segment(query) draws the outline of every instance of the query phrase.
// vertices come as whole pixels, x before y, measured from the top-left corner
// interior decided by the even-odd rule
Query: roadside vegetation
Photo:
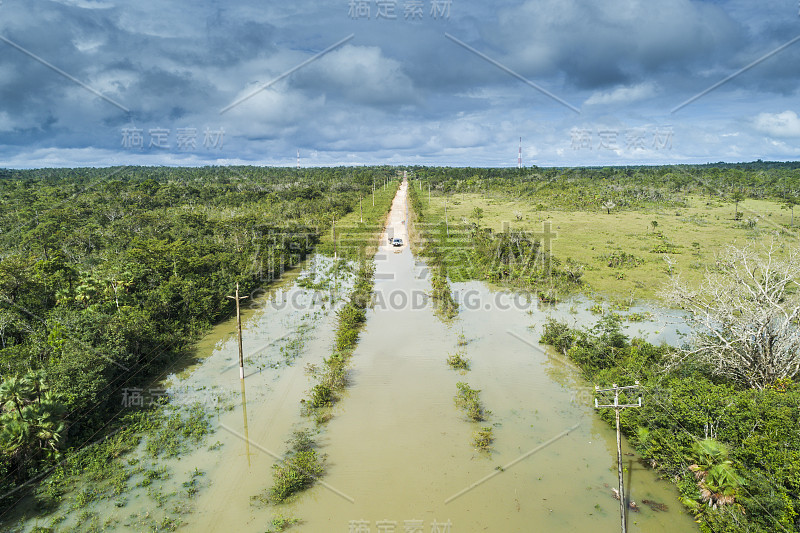
[[[294,432],[292,439],[289,442],[289,448],[282,461],[273,465],[273,485],[267,492],[267,498],[263,499],[272,503],[284,503],[296,494],[312,486],[316,480],[324,474],[325,466],[325,456],[318,453],[316,449],[316,442],[308,429]],[[291,525],[287,523],[284,527]]]
[[[348,376],[350,361],[365,323],[367,309],[372,300],[375,266],[372,256],[376,252],[382,228],[398,185],[397,181],[392,181],[376,206],[358,210],[358,222],[354,222],[355,212],[338,225],[340,229],[335,239],[333,230],[329,240],[325,239],[321,249],[349,259],[337,259],[333,268],[351,269],[349,261],[356,260],[357,268],[352,288],[344,303],[337,310],[337,326],[332,353],[319,366],[310,365],[307,369],[315,381],[306,398],[301,400],[303,414],[314,419],[318,432],[332,418],[332,408],[348,385]],[[316,442],[311,438],[309,430],[295,432],[283,461],[274,465],[272,486],[266,494],[253,497],[267,503],[280,504],[312,486],[317,479],[324,475],[324,457],[316,451]],[[273,530],[280,531],[295,524],[296,520],[273,524]]]
[[[615,383],[628,386],[638,379],[644,390],[644,406],[621,412],[621,428],[646,462],[678,485],[684,505],[693,513],[703,532],[800,531],[800,452],[800,387],[796,382],[800,365],[800,298],[794,285],[798,280],[797,249],[780,258],[773,247],[766,245],[729,249],[720,257],[718,270],[707,273],[700,291],[688,288],[678,277],[668,289],[665,298],[688,310],[696,329],[691,341],[681,348],[653,345],[641,339],[631,339],[622,333],[619,316],[607,313],[591,328],[577,329],[552,320],[546,324],[541,340],[577,363],[590,383],[606,386]],[[613,425],[614,414],[602,411],[601,416]]]
[[[312,388],[307,399],[303,400],[307,414],[313,415],[318,422],[323,423],[327,421],[330,415],[330,408],[338,400],[338,396],[346,387],[348,383],[347,371],[350,359],[358,341],[359,334],[366,320],[366,310],[371,300],[374,271],[374,263],[370,260],[364,259],[360,264],[353,288],[345,304],[337,310],[338,323],[334,342],[335,348],[329,357],[324,360],[320,368],[315,368],[313,372],[317,382]]]
[[[448,265],[446,261],[446,253],[442,247],[449,245],[449,230],[444,222],[434,225],[428,223],[419,196],[413,186],[409,186],[408,195],[413,214],[414,238],[420,249],[420,253],[426,260],[430,275],[432,292],[431,297],[436,312],[443,320],[450,320],[456,317],[458,313],[458,305],[453,297],[448,278]]]
[[[458,352],[448,355],[447,360],[448,365],[452,368],[456,370],[468,371],[470,368],[470,364],[469,360],[465,355],[460,352]]]

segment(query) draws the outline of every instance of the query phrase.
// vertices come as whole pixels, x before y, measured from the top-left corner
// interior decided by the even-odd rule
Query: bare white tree
[[[689,359],[708,365],[714,374],[726,377],[753,388],[762,389],[780,379],[795,377],[800,370],[800,294],[797,290],[800,277],[800,249],[792,248],[784,250],[773,242],[755,249],[753,245],[740,248],[730,246],[719,256],[714,269],[708,270],[699,290],[693,290],[676,275],[662,294],[668,301],[689,312],[694,331],[691,348],[680,350],[673,362],[679,364]]]
[[[603,203],[603,207],[607,209],[607,213],[610,214],[611,209],[615,208],[617,206],[616,205],[612,200],[608,200]]]

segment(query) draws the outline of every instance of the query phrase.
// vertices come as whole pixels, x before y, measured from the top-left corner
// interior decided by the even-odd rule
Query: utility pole
[[[375,204],[375,199],[374,195],[375,189],[374,179],[373,177],[372,192],[372,204],[373,208]]]
[[[239,284],[237,281],[235,296],[226,296],[229,298],[235,299],[236,303],[237,330],[238,334],[239,370],[240,368],[240,379],[243,380],[244,378],[243,357],[241,325],[240,306],[239,301],[248,298],[247,296],[239,297]]]
[[[606,408],[611,408],[615,409],[618,470],[621,529],[622,533],[627,533],[626,516],[626,498],[624,493],[623,474],[621,446],[620,421],[620,410],[629,407],[641,407],[642,403],[641,393],[638,394],[638,403],[626,404],[619,404],[619,392],[640,388],[639,382],[635,380],[635,385],[620,387],[613,383],[612,388],[600,389],[599,386],[595,386],[595,394],[599,395],[602,393],[614,392],[614,400],[613,404],[600,404],[597,396],[595,396],[595,409]]]
[[[448,238],[449,236],[449,226],[447,214],[447,194],[445,190],[444,197],[444,206],[445,218],[447,233]]]
[[[334,250],[334,261],[338,260],[337,259],[336,237],[335,226],[335,211],[333,214],[333,223],[332,230]]]
[[[242,405],[243,409],[243,418],[244,422],[243,424],[245,440],[246,448],[246,454],[249,468],[251,465],[249,443],[249,436],[247,415],[246,406],[245,381],[241,380]]]
[[[363,213],[362,202],[362,198],[360,195],[359,199],[360,217],[360,222],[363,223]]]

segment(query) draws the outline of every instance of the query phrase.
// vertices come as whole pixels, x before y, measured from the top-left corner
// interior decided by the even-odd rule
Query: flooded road
[[[352,358],[351,383],[317,438],[321,453],[327,454],[327,472],[322,480],[291,503],[276,506],[260,504],[253,499],[272,484],[272,467],[283,454],[293,430],[315,426],[301,415],[300,401],[315,382],[303,368],[330,355],[336,322],[330,288],[330,259],[316,257],[299,273],[305,284],[286,279],[243,315],[247,405],[240,385],[234,319],[218,325],[197,347],[198,363],[170,379],[169,390],[175,403],[200,401],[213,416],[214,433],[194,452],[158,462],[172,474],[159,490],[166,495],[163,509],[188,506],[180,517],[181,531],[265,532],[276,515],[300,519],[291,531],[323,532],[372,531],[554,531],[619,531],[619,505],[610,492],[617,482],[615,432],[594,413],[592,389],[570,363],[537,343],[549,314],[582,324],[595,322],[583,300],[539,310],[537,304],[476,282],[452,284],[461,305],[458,317],[447,324],[435,317],[429,298],[430,288],[426,266],[415,259],[408,244],[405,184],[398,194],[376,257],[374,302]],[[676,489],[640,464],[625,445],[626,491],[634,501],[650,500],[668,505],[669,511],[654,511],[640,503],[641,512],[629,514],[628,531],[675,532],[698,530],[689,515],[682,513]],[[166,511],[155,508],[151,494],[143,488],[132,488],[123,505],[110,501],[96,502],[91,509],[108,522],[107,530],[138,531],[150,529]],[[481,391],[481,401],[491,413],[485,422],[471,423],[453,401],[460,380]],[[473,433],[481,426],[492,426],[495,439],[489,454],[473,448]],[[669,326],[646,323],[631,326],[654,338],[676,339]],[[471,362],[471,370],[458,373],[446,364],[448,354],[462,352]],[[198,493],[185,499],[186,481],[198,470],[202,472]],[[389,246],[388,235],[404,239],[402,248]],[[344,284],[335,294],[347,294],[347,279]],[[62,526],[75,524],[72,515]]]
[[[352,531],[354,527],[369,527],[373,530],[423,526],[423,530],[460,531],[614,531],[619,528],[618,505],[609,487],[616,485],[616,448],[614,432],[593,412],[591,391],[568,362],[543,350],[537,343],[546,315],[531,304],[500,305],[501,293],[494,293],[481,283],[454,284],[463,299],[468,292],[472,301],[450,325],[436,319],[427,299],[430,288],[424,265],[417,263],[407,246],[399,250],[383,245],[376,256],[375,304],[352,360],[354,378],[345,398],[339,403],[321,444],[331,460],[325,487],[315,487],[288,508],[302,520],[302,531]],[[692,518],[681,513],[675,489],[627,455],[628,491],[635,502],[644,499],[667,503],[671,510],[658,513],[647,508],[629,517],[630,531],[696,531]],[[481,391],[481,399],[492,413],[487,422],[469,422],[453,402],[459,380]],[[471,433],[484,424],[494,426],[495,443],[490,454],[474,450]],[[449,368],[444,359],[460,349],[471,360],[471,370],[462,374]]]

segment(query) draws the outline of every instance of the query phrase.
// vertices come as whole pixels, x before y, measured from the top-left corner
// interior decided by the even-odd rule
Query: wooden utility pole
[[[242,378],[241,383],[242,402],[243,412],[243,425],[245,440],[246,448],[245,452],[247,457],[248,466],[251,466],[249,443],[249,435],[247,413],[246,406],[245,382]]]
[[[639,381],[635,381],[635,385],[620,387],[613,383],[612,388],[600,389],[599,386],[595,386],[595,394],[599,395],[602,393],[614,392],[614,400],[613,404],[600,404],[597,395],[595,398],[595,409],[606,408],[613,408],[615,411],[618,469],[619,491],[620,509],[621,529],[622,533],[627,533],[626,516],[626,509],[627,505],[624,490],[621,444],[620,423],[620,410],[629,407],[641,407],[642,403],[641,393],[639,394],[637,403],[627,404],[619,404],[619,392],[640,388]]]
[[[449,238],[449,224],[447,214],[447,195],[445,190],[444,203],[445,221],[446,223],[447,235]]]
[[[239,297],[239,284],[237,281],[235,296],[226,296],[229,298],[235,299],[236,303],[237,330],[238,334],[239,370],[240,368],[240,379],[243,380],[244,378],[243,357],[242,338],[241,324],[240,307],[239,301],[247,298],[247,296]]]

